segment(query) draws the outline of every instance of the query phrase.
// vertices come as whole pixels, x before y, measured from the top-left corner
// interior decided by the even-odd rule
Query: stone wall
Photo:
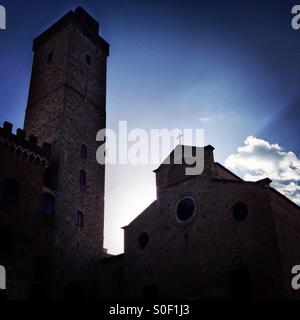
[[[64,288],[68,283],[75,282],[79,283],[87,290],[88,296],[95,296],[96,262],[103,253],[104,199],[105,167],[100,165],[96,162],[96,152],[99,145],[96,141],[96,135],[99,130],[105,128],[106,122],[106,60],[109,52],[109,46],[98,34],[98,23],[79,7],[75,12],[70,12],[46,31],[34,41],[34,58],[32,76],[25,122],[25,129],[29,132],[38,136],[40,140],[52,143],[54,149],[51,165],[53,169],[50,175],[55,176],[56,180],[52,188],[56,201],[56,214],[54,223],[55,233],[54,249],[55,257],[56,297],[62,297]],[[83,213],[83,223],[82,227],[75,225],[75,219],[78,212]],[[86,185],[80,185],[79,177],[81,169],[86,173]],[[87,157],[82,159],[81,152],[82,144],[87,147]]]
[[[50,146],[46,145],[42,148],[38,146],[36,137],[26,137],[24,130],[18,129],[16,135],[12,133],[12,125],[6,122],[3,128],[0,129],[0,222],[1,234],[0,265],[5,266],[7,273],[7,287],[8,299],[27,299],[29,295],[32,285],[37,282],[45,285],[45,281],[51,281],[51,273],[49,273],[47,279],[40,279],[36,271],[38,267],[42,270],[43,266],[37,266],[41,258],[39,248],[43,248],[44,256],[48,261],[51,256],[51,252],[47,251],[47,247],[52,239],[52,225],[44,221],[41,212],[41,201],[43,190],[43,184],[44,172],[48,162]],[[5,183],[8,179],[12,179],[19,184],[19,190],[17,200],[12,202],[7,198],[7,187]],[[46,234],[49,238],[42,242],[41,233],[45,238]],[[7,247],[11,247],[11,252],[7,254]],[[3,239],[4,234],[8,237]]]

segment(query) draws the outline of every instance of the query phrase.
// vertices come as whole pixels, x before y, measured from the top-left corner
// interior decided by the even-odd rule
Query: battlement
[[[18,155],[33,161],[35,162],[39,162],[47,167],[51,154],[51,145],[47,143],[43,143],[41,147],[38,144],[38,137],[31,135],[27,138],[25,131],[21,129],[17,129],[16,134],[12,133],[13,125],[8,122],[4,122],[2,127],[0,127],[0,147],[8,150]]]
[[[86,36],[95,44],[100,48],[101,48],[107,57],[109,54],[109,45],[99,34],[99,23],[85,11],[82,7],[78,7],[75,11],[70,11],[58,21],[36,38],[34,39],[33,46],[33,50],[34,52],[42,45],[51,38],[71,24],[79,28],[82,33]]]

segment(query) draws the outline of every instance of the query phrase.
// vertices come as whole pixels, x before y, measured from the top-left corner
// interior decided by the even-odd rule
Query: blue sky
[[[258,1],[254,0],[226,1],[181,1],[171,0],[137,1],[133,0],[123,1],[29,1],[24,2],[0,0],[0,4],[5,6],[7,11],[7,30],[0,32],[0,120],[13,122],[16,127],[22,127],[28,92],[32,59],[32,39],[68,11],[81,5],[99,21],[101,35],[112,45],[108,65],[107,126],[115,129],[119,120],[127,120],[130,128],[205,128],[205,143],[215,145],[215,159],[222,163],[242,145],[250,134],[273,144],[277,143],[286,150],[300,155],[300,143],[297,137],[299,124],[300,42],[300,32],[291,28],[291,11],[294,1]],[[118,166],[107,168],[106,197],[106,246],[113,252],[120,252],[122,248],[122,232],[119,228],[126,224],[155,198],[155,181],[151,166],[128,167]]]

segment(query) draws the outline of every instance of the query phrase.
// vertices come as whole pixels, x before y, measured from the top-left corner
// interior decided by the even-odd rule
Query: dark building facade
[[[31,80],[23,134],[29,137],[33,136],[38,137],[39,144],[46,143],[52,145],[52,153],[47,159],[47,165],[31,168],[31,162],[22,158],[22,164],[12,165],[8,155],[2,160],[3,180],[9,168],[17,173],[11,174],[18,183],[24,179],[23,185],[32,185],[31,179],[36,179],[36,186],[27,202],[14,210],[25,210],[20,216],[30,224],[32,217],[26,213],[34,205],[35,215],[38,215],[41,195],[45,191],[51,196],[53,208],[51,212],[51,239],[47,239],[48,245],[46,264],[50,264],[46,280],[38,283],[46,289],[49,296],[60,298],[73,294],[95,297],[97,293],[96,282],[96,262],[105,252],[103,247],[104,211],[104,192],[105,168],[96,162],[96,151],[99,145],[96,141],[97,130],[105,128],[106,116],[106,65],[110,47],[99,35],[99,23],[80,7],[71,11],[34,40],[33,47],[34,55]],[[32,230],[27,230],[29,236],[37,236]],[[6,214],[0,216],[0,226]],[[14,278],[8,274],[8,283]],[[16,298],[23,298],[24,294],[20,295],[16,294]],[[4,220],[3,225],[11,224]],[[7,131],[7,124],[3,131]],[[20,139],[17,133],[16,140]],[[19,277],[24,277],[21,272]]]
[[[44,143],[42,147],[38,147],[36,136],[25,137],[25,131],[18,129],[16,134],[12,134],[12,125],[6,121],[0,131],[0,177],[1,189],[0,212],[0,265],[5,266],[7,278],[7,298],[14,299],[25,299],[34,294],[34,289],[50,283],[48,276],[52,270],[49,252],[52,235],[53,226],[52,213],[54,200],[51,194],[44,187],[44,175],[49,163],[51,148],[49,144]]]
[[[106,62],[109,51],[109,46],[99,35],[99,23],[79,7],[73,12],[69,13],[33,41],[34,56],[30,88],[24,128],[27,133],[37,135],[40,141],[51,143],[53,147],[51,180],[48,184],[55,196],[54,256],[56,261],[55,282],[60,288],[55,288],[55,291],[61,292],[68,282],[72,287],[77,283],[94,283],[95,263],[103,253],[104,193],[105,168],[97,163],[95,157],[97,148],[96,135],[99,130],[105,127],[106,115]],[[86,288],[88,294],[94,295],[92,288]]]
[[[125,228],[125,254],[110,257],[103,247],[105,166],[96,162],[96,151],[99,145],[96,141],[96,132],[106,127],[106,69],[109,46],[99,35],[99,24],[80,7],[66,15],[33,41],[34,56],[31,81],[24,127],[14,134],[10,123],[6,122],[0,130],[0,265],[5,266],[7,273],[7,299],[50,298],[152,299],[157,298],[214,299],[251,298],[260,299],[299,298],[299,294],[291,288],[291,268],[300,263],[300,230],[299,207],[271,188],[269,179],[253,182],[244,181],[213,160],[213,146],[204,147],[204,172],[195,176],[186,176],[186,164],[164,163],[156,170],[157,199]],[[174,159],[173,151],[169,158]]]
[[[193,300],[222,299],[288,299],[299,298],[299,292],[292,288],[291,283],[293,266],[299,264],[300,258],[299,244],[300,236],[300,211],[298,206],[270,187],[271,180],[267,179],[255,182],[247,182],[238,177],[214,160],[212,146],[206,146],[204,150],[204,171],[201,175],[189,176],[185,174],[186,164],[163,163],[156,171],[157,199],[124,229],[124,254],[102,259],[99,264],[99,288],[103,288],[102,297],[108,299],[122,298],[127,299],[189,299]],[[174,150],[168,158],[173,159]]]

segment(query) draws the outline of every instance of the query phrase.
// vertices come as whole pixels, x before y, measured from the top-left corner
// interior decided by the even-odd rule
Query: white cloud
[[[268,177],[273,181],[272,186],[296,203],[300,206],[300,160],[292,151],[286,152],[277,144],[271,144],[264,140],[252,136],[248,136],[245,142],[244,146],[238,148],[236,154],[233,154],[228,157],[224,165],[248,181],[256,181]]]

